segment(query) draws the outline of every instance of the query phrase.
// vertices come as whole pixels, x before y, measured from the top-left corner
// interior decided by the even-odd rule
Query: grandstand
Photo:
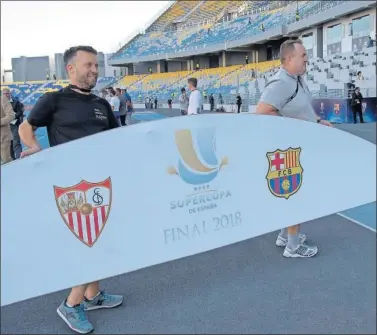
[[[346,98],[348,94],[347,83],[354,81],[365,97],[376,97],[376,48],[366,44],[368,36],[374,38],[376,31],[375,1],[176,1],[146,29],[145,33],[138,35],[117,51],[111,58],[110,64],[127,68],[128,75],[119,78],[109,77],[100,78],[94,91],[98,92],[103,88],[109,86],[126,88],[136,104],[142,104],[146,96],[157,97],[158,101],[164,103],[170,98],[177,104],[181,87],[185,87],[190,76],[198,77],[200,89],[209,95],[214,94],[216,102],[220,93],[225,104],[233,104],[236,94],[240,93],[244,102],[242,111],[249,111],[248,105],[256,104],[269,77],[275,73],[279,65],[279,45],[288,38],[302,38],[310,57],[306,79],[313,96],[323,98]],[[1,84],[8,87],[27,105],[32,105],[46,92],[57,90],[67,85],[68,81],[49,81],[45,82],[7,83]],[[355,74],[361,70],[364,76],[364,80],[358,80]]]

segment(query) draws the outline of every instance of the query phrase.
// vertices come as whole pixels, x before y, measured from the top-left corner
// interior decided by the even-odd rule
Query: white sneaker
[[[307,258],[315,256],[318,252],[318,247],[314,246],[309,246],[305,244],[300,244],[294,249],[290,249],[287,245],[285,248],[283,254],[284,257],[291,258]]]
[[[283,238],[285,237],[280,236],[280,234],[279,234],[276,241],[276,245],[279,247],[286,247],[286,246],[288,242],[288,238]],[[299,243],[302,244],[306,241],[306,235],[304,234],[299,234]]]

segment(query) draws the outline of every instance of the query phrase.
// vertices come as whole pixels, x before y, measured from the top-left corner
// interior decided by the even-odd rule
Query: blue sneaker
[[[71,329],[81,334],[86,334],[92,332],[94,329],[92,325],[88,320],[85,312],[84,305],[80,304],[73,307],[68,307],[66,304],[66,300],[58,307],[57,311],[58,315],[62,318]]]
[[[83,303],[85,310],[92,310],[104,308],[113,308],[119,306],[123,303],[123,296],[119,295],[113,295],[107,294],[101,291],[94,299],[90,300],[86,299],[85,297]]]

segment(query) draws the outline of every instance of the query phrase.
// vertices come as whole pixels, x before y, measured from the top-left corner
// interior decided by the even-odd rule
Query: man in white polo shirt
[[[110,102],[109,102],[112,108],[114,114],[119,125],[121,125],[120,118],[120,101],[114,89],[112,88],[109,89],[110,97]]]
[[[190,92],[188,111],[187,115],[193,115],[202,113],[203,106],[203,102],[202,95],[198,89],[197,88],[197,79],[195,78],[189,78],[188,81],[188,89],[189,89],[191,93]]]

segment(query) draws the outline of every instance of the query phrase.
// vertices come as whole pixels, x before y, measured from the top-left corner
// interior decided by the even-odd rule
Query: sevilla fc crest
[[[288,199],[291,196],[299,190],[302,184],[303,169],[300,162],[301,148],[289,148],[286,150],[282,150],[278,149],[273,152],[268,152],[267,156],[269,167],[266,177],[270,191],[274,196]]]
[[[93,183],[82,180],[79,184],[65,188],[54,186],[54,190],[57,206],[62,217],[67,226],[78,239],[91,248],[99,237],[106,224],[110,212],[112,191],[111,182],[111,177],[101,182]]]

